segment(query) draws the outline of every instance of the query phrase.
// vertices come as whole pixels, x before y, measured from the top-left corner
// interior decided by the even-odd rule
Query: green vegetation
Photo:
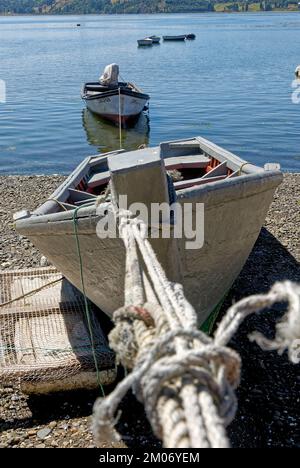
[[[73,14],[96,13],[110,14],[137,13],[174,13],[197,12],[208,12],[212,11],[221,12],[235,12],[246,11],[299,10],[298,0],[280,0],[278,1],[266,0],[259,2],[245,0],[233,1],[211,0],[0,0],[0,14]]]

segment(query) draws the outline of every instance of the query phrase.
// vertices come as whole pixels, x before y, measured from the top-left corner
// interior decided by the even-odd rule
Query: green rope
[[[96,354],[95,349],[95,345],[92,327],[91,320],[91,316],[89,304],[86,294],[85,287],[83,269],[83,263],[82,258],[79,238],[78,231],[78,220],[77,215],[79,211],[83,207],[79,207],[74,210],[73,217],[74,233],[76,241],[77,250],[80,268],[80,272],[82,288],[82,292],[84,296],[85,310],[88,325],[90,336],[93,355],[97,376],[98,383],[102,393],[102,396],[105,397],[105,392],[100,380],[100,373]],[[94,205],[94,203],[88,205],[84,205],[84,207],[90,206]]]

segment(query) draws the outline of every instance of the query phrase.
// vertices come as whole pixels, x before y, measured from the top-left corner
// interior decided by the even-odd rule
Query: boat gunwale
[[[180,203],[191,200],[196,197],[204,199],[205,195],[209,195],[212,192],[217,193],[220,201],[210,199],[210,207],[228,203],[235,199],[243,199],[266,192],[279,185],[279,179],[283,179],[283,174],[279,171],[266,171],[262,173],[250,174],[235,178],[212,182],[202,186],[184,189],[178,192],[177,198]],[[33,215],[28,218],[22,219],[17,221],[17,229],[24,229],[40,225],[48,225],[51,223],[57,223],[64,222],[68,223],[74,219],[74,213],[76,206],[73,210],[64,211],[39,215]],[[96,218],[100,220],[106,215],[106,212],[112,204],[108,201],[101,204],[101,211],[97,211],[96,200],[88,206],[82,206],[75,216],[77,220],[92,220]],[[243,190],[237,198],[236,193],[233,189],[238,186],[243,186]],[[272,179],[274,179],[274,184],[270,184]],[[257,184],[261,182],[260,186]],[[263,183],[264,181],[269,183]]]
[[[150,100],[150,95],[136,91],[123,88],[124,87],[118,87],[118,88],[106,91],[100,92],[96,94],[89,96],[85,90],[85,88],[86,84],[83,89],[82,94],[81,96],[83,100],[87,101],[94,100],[98,100],[104,98],[116,96],[120,94],[123,95],[140,99],[146,100]],[[95,83],[88,83],[91,84],[97,84]]]
[[[241,175],[234,178],[228,178],[221,180],[208,182],[207,184],[186,188],[178,191],[177,194],[178,199],[184,198],[187,194],[191,197],[198,194],[203,194],[222,187],[229,187],[246,182],[257,179],[255,176],[260,176],[259,179],[275,176],[282,176],[281,170],[267,171],[244,160],[224,149],[201,137],[193,137],[193,138],[174,140],[162,143],[158,146],[149,148],[154,151],[159,150],[163,159],[168,159],[167,149],[170,144],[194,142],[198,142],[200,149],[210,156],[216,158],[221,162],[227,161],[229,168],[234,171],[241,170]],[[76,208],[61,212],[55,210],[59,203],[65,203],[69,197],[68,188],[76,188],[77,184],[88,174],[90,168],[107,161],[109,156],[121,153],[127,153],[123,149],[109,152],[102,155],[96,155],[85,158],[79,165],[45,202],[32,212],[30,216],[24,219],[17,220],[17,228],[25,223],[34,220],[40,220],[40,222],[49,217],[59,216],[59,219],[68,219],[72,217]],[[89,209],[83,205],[80,209],[80,217]]]

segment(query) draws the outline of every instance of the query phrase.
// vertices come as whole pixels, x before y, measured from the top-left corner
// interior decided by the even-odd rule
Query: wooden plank
[[[88,199],[75,202],[75,205],[78,206],[83,206],[90,203],[95,203],[97,198],[98,197],[93,197]]]
[[[226,175],[227,177],[227,161],[224,161],[202,177],[202,179],[206,179],[217,176],[221,176]]]
[[[206,167],[211,160],[201,153],[197,155],[192,155],[182,156],[167,158],[164,160],[166,169],[170,170],[174,169],[202,168]],[[103,185],[109,182],[110,178],[110,172],[108,171],[97,173],[92,176],[88,182],[88,188],[94,188]]]
[[[88,199],[90,200],[92,198],[97,198],[97,196],[89,193],[71,188],[69,188],[69,191],[72,198],[72,201],[77,202],[81,202]]]
[[[208,158],[203,154],[199,154],[197,155],[191,155],[174,157],[166,158],[165,161],[165,165],[167,170],[178,169],[182,169],[203,168],[207,167],[210,162],[210,159]]]
[[[169,144],[169,148],[200,148],[200,143],[196,140],[189,140],[191,141],[186,141],[174,142]]]
[[[234,178],[240,176],[240,170],[239,170],[237,171],[236,171],[229,175],[228,178]]]
[[[89,188],[94,188],[105,184],[109,182],[110,178],[110,172],[108,171],[104,171],[106,172],[102,172],[94,174],[89,180],[88,185]]]
[[[195,186],[199,186],[210,183],[226,179],[228,177],[225,175],[221,175],[223,176],[219,176],[203,179],[205,178],[199,178],[188,180],[187,180],[176,182],[174,184],[176,190],[179,190],[192,187]]]

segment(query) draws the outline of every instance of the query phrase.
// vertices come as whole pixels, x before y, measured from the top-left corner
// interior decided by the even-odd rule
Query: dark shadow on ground
[[[238,351],[242,358],[243,368],[241,385],[237,393],[239,404],[239,410],[236,418],[229,428],[229,433],[233,447],[300,447],[300,366],[291,364],[287,359],[287,355],[281,356],[273,352],[264,352],[255,344],[249,341],[248,334],[257,330],[271,338],[274,334],[275,324],[282,315],[285,309],[285,305],[279,303],[270,313],[262,313],[248,318],[232,341],[231,346]],[[276,281],[292,280],[300,283],[300,272],[299,263],[271,233],[263,229],[254,249],[241,274],[235,283],[223,307],[222,315],[233,302],[249,295],[268,291]]]

